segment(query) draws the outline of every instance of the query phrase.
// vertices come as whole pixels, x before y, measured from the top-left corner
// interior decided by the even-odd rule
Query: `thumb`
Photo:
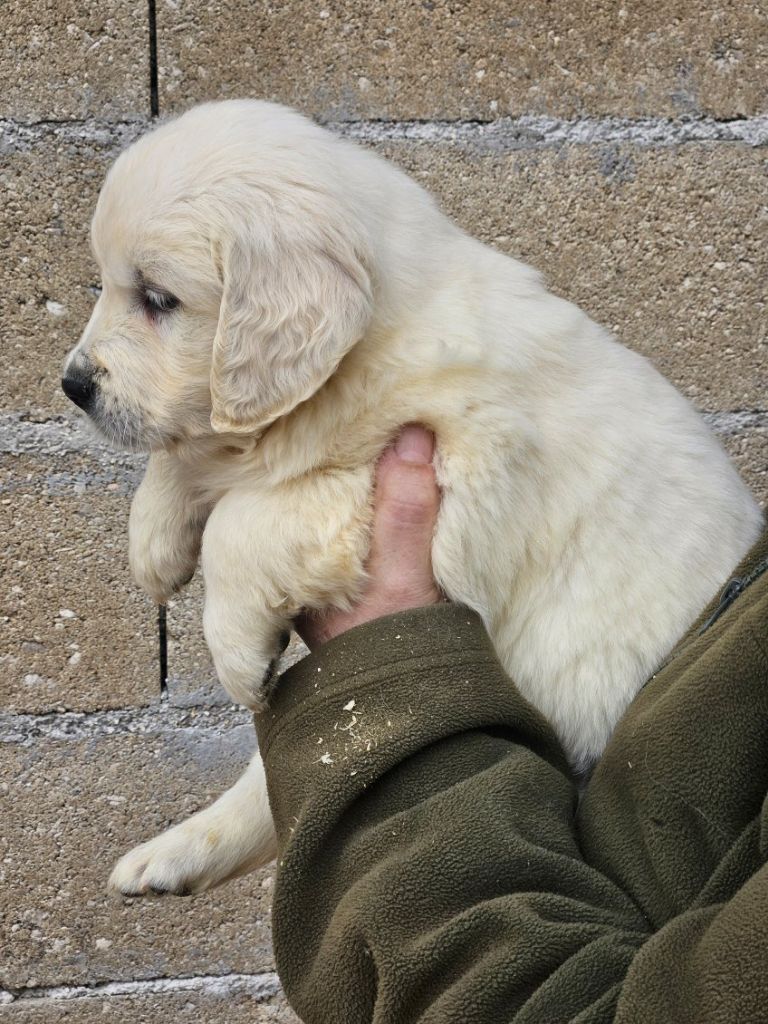
[[[426,589],[434,587],[431,564],[431,542],[440,501],[440,496],[431,462],[434,450],[434,436],[422,427],[409,425],[404,428],[393,446],[383,456],[377,469],[374,526],[370,559],[370,571],[374,574],[378,572],[393,585],[421,581]]]

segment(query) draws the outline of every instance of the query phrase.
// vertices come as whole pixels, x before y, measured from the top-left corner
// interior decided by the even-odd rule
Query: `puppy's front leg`
[[[134,580],[158,603],[162,604],[193,576],[198,560],[203,529],[210,508],[195,495],[189,476],[189,470],[176,457],[164,452],[150,454],[145,476],[134,497],[129,518],[129,559]]]
[[[206,589],[204,631],[220,681],[236,701],[259,711],[266,703],[276,661],[285,645],[292,621],[302,608],[349,607],[359,595],[364,578],[363,563],[367,553],[371,518],[372,467],[366,466],[353,470],[318,472],[268,488],[231,490],[214,508],[203,537],[202,565]]]
[[[151,840],[135,848],[119,860],[109,879],[109,887],[125,895],[141,895],[148,892],[187,895],[198,893],[255,869],[271,861],[276,855],[275,834],[269,807],[262,760],[257,752],[239,780],[210,806]]]
[[[220,677],[235,698],[251,706],[265,702],[265,671],[280,649],[280,635],[299,609],[349,605],[357,596],[364,577],[363,562],[367,552],[371,514],[370,507],[371,469],[327,474],[303,483],[295,482],[267,492],[242,491],[228,494],[215,508],[206,528],[203,550],[203,567],[206,584],[206,630]],[[197,893],[261,866],[275,856],[275,835],[268,804],[262,761],[257,753],[241,780],[208,808],[129,852],[118,862],[110,878],[110,887],[128,896],[151,892]]]

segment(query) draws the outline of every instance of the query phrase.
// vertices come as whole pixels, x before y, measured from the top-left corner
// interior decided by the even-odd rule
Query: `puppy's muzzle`
[[[92,407],[96,390],[96,383],[94,377],[86,372],[71,370],[62,378],[61,385],[64,392],[71,401],[86,412]]]

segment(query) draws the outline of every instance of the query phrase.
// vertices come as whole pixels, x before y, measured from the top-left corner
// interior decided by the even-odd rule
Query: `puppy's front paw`
[[[117,862],[110,876],[108,884],[110,889],[127,896],[170,893],[181,896],[196,894],[225,879],[229,872],[228,860],[218,848],[221,838],[215,829],[200,829],[190,820],[167,831],[130,851]]]
[[[139,526],[132,523],[129,533],[129,558],[132,575],[137,584],[155,601],[160,604],[164,603],[191,579],[195,572],[199,553],[199,539],[192,530],[173,534],[165,530],[162,525],[151,525],[144,523]]]

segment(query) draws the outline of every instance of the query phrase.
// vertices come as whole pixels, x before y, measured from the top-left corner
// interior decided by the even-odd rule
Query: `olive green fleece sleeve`
[[[636,836],[655,825],[657,777],[623,800],[616,798],[617,766],[602,765],[576,822],[576,794],[560,749],[544,719],[522,698],[500,667],[479,618],[464,608],[443,605],[382,619],[348,632],[284,675],[271,710],[257,721],[280,848],[272,926],[278,970],[289,999],[306,1024],[482,1023],[765,1024],[768,1014],[768,869],[759,870],[768,847],[768,813],[759,818],[760,802],[749,799],[720,852],[720,864],[701,891],[688,893],[688,864],[680,867],[680,897],[669,913],[657,908],[651,847]],[[763,653],[755,643],[740,660],[743,695],[766,692]],[[667,707],[675,691],[674,676],[658,679],[661,705]],[[752,609],[734,639],[742,653],[747,646],[745,635],[759,609]],[[629,741],[620,736],[611,756],[618,764]],[[622,730],[636,742],[637,723],[628,715]],[[708,673],[724,639],[715,635],[716,647],[708,650]],[[667,814],[668,843],[674,845],[675,819]],[[684,681],[676,718],[686,718]],[[732,738],[734,753],[745,734],[744,722]],[[634,837],[629,849],[611,847],[625,835]],[[656,885],[662,896],[672,883],[659,874]],[[696,649],[677,663],[690,672]],[[696,845],[682,850],[683,859],[695,857]],[[662,741],[674,766],[674,744]],[[649,685],[639,707],[654,697]],[[754,705],[764,720],[762,696]],[[719,685],[711,698],[723,703]],[[722,665],[734,663],[724,650]]]
[[[543,718],[522,698],[504,674],[478,617],[465,609],[446,605],[382,619],[346,633],[288,672],[279,685],[272,710],[257,721],[280,848],[273,912],[273,932],[279,973],[292,1005],[308,1024],[405,1024],[409,1022],[610,1021],[629,963],[648,936],[647,923],[632,901],[611,881],[582,861],[574,829],[575,791],[559,746]]]

